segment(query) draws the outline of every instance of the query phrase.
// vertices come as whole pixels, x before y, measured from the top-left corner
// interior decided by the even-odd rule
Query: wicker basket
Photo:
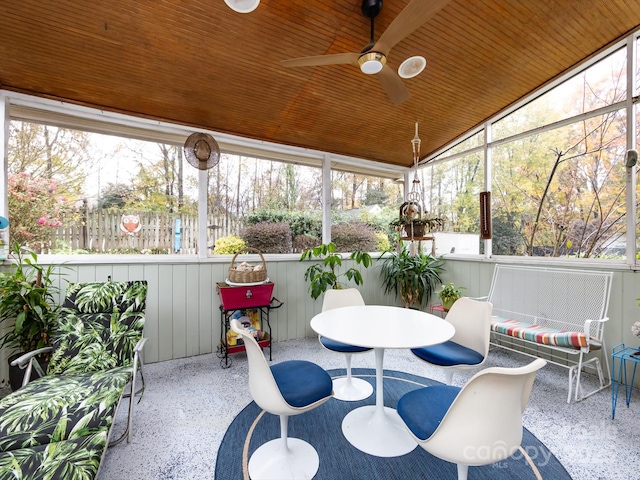
[[[228,280],[234,283],[253,283],[262,282],[267,279],[266,263],[262,254],[259,250],[247,247],[235,254],[231,262],[228,273]],[[260,256],[262,263],[262,270],[254,271],[239,271],[235,270],[235,263],[236,257],[242,252],[251,252],[256,253]]]

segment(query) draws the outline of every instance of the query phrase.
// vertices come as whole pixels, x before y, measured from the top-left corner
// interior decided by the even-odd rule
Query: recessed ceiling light
[[[418,75],[423,71],[426,66],[426,59],[421,56],[414,56],[404,60],[398,69],[398,75],[402,78],[407,79],[412,78]]]
[[[227,5],[233,10],[239,13],[250,13],[258,7],[260,0],[224,0]]]

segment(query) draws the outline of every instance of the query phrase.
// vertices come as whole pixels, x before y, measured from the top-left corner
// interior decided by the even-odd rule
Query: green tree
[[[367,206],[381,204],[385,204],[389,199],[390,195],[381,188],[371,188],[366,191],[363,197],[362,204]]]
[[[82,190],[86,173],[93,169],[97,161],[91,153],[92,146],[88,132],[84,132],[28,122],[10,121],[9,139],[8,172],[14,174],[26,172],[35,177],[55,180],[58,193],[70,198],[77,198]]]
[[[494,218],[501,218],[509,222],[519,234],[529,255],[561,256],[567,254],[584,257],[600,255],[605,245],[621,235],[624,230],[625,205],[624,200],[625,181],[624,156],[625,149],[623,121],[617,111],[584,120],[502,145],[493,149],[494,171],[493,192],[495,212]],[[588,94],[584,93],[583,103],[588,111],[591,96],[600,97],[606,95],[592,84]],[[507,245],[503,248],[496,240],[493,253],[506,253],[512,249]],[[545,108],[552,108],[541,103],[539,111],[542,116]]]
[[[98,208],[123,208],[135,195],[132,187],[120,184],[115,184],[110,182],[102,191],[98,203]]]
[[[130,188],[132,195],[127,199],[126,207],[132,210],[144,211],[182,213],[195,213],[197,209],[195,199],[190,200],[184,195],[185,183],[186,183],[182,166],[184,162],[180,147],[161,144],[157,144],[158,150],[157,156],[148,152],[144,145],[132,144],[128,146],[130,153],[137,157],[137,171]]]

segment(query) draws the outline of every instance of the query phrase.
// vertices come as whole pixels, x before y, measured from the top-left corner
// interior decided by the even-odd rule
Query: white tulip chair
[[[280,437],[263,444],[251,455],[248,466],[250,478],[254,480],[276,479],[281,480],[295,480],[305,478],[313,478],[319,467],[319,457],[314,447],[304,440],[288,437],[288,416],[302,414],[319,406],[330,399],[333,395],[331,378],[325,370],[312,362],[297,360],[281,362],[270,367],[262,351],[251,332],[242,327],[242,325],[235,319],[230,322],[231,329],[240,335],[245,345],[249,368],[249,388],[252,398],[258,406],[267,412],[280,417]]]

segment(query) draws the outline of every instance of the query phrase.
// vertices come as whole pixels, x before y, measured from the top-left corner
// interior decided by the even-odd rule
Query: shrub
[[[375,232],[372,228],[365,224],[356,222],[350,223],[342,223],[332,226],[331,231],[331,238],[336,247],[339,252],[348,252],[359,251],[368,252],[375,251],[378,241]]]
[[[248,214],[246,222],[250,225],[254,225],[261,222],[282,223],[287,223],[290,227],[293,237],[300,235],[308,235],[319,238],[321,237],[322,227],[322,221],[320,213],[300,211],[292,211],[265,209],[260,209]]]
[[[375,235],[377,242],[375,251],[380,252],[384,252],[390,250],[391,246],[388,235],[383,232],[375,232]]]
[[[300,253],[304,251],[314,247],[320,242],[319,238],[309,235],[303,234],[294,236],[293,241],[293,247],[294,253]]]
[[[241,236],[248,246],[256,249],[263,253],[292,253],[292,240],[291,229],[288,223],[261,222],[248,227],[242,232]]]
[[[245,243],[242,239],[238,237],[233,235],[228,235],[230,236],[222,237],[216,240],[215,245],[213,251],[214,254],[234,254],[240,250],[246,247]]]

